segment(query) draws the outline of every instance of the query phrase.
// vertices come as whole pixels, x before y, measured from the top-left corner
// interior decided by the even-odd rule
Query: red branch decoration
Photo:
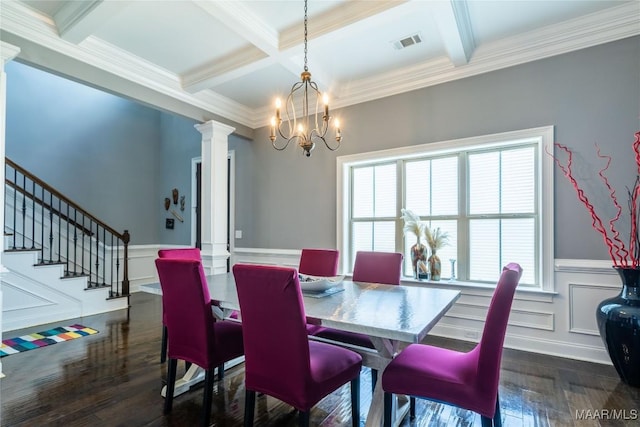
[[[575,178],[572,170],[573,162],[573,152],[567,147],[558,143],[553,144],[567,154],[567,160],[564,164],[555,156],[551,154],[555,162],[576,191],[578,198],[587,209],[592,219],[592,227],[601,234],[609,252],[610,257],[616,267],[627,267],[640,268],[640,245],[639,226],[640,216],[638,211],[640,199],[640,131],[635,134],[635,140],[633,147],[637,168],[637,175],[632,189],[628,189],[629,209],[631,230],[628,248],[620,237],[620,233],[615,227],[622,214],[622,207],[619,203],[615,191],[605,174],[611,163],[611,157],[601,153],[600,148],[596,145],[597,157],[606,160],[605,165],[599,170],[598,175],[605,186],[616,210],[616,214],[608,221],[606,226],[596,212],[595,208]]]

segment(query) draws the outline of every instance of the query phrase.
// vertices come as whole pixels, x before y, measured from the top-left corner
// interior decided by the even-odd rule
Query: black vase
[[[599,331],[612,362],[622,381],[634,387],[640,387],[640,268],[628,268],[614,267],[622,279],[622,289],[619,295],[605,300],[598,305],[596,313]]]

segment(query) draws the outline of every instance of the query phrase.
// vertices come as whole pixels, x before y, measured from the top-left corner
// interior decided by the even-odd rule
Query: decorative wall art
[[[184,222],[184,218],[174,209],[170,209],[172,201],[174,205],[178,205],[178,202],[180,202],[180,210],[184,212],[186,201],[185,196],[180,196],[178,188],[173,188],[171,191],[171,198],[168,197],[164,198],[164,206],[165,210],[170,212],[174,218],[166,218],[165,227],[167,229],[174,229],[175,219],[181,222]]]

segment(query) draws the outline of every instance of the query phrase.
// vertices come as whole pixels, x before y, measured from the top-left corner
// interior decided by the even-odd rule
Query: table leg
[[[192,364],[183,377],[176,380],[174,391],[174,397],[182,394],[188,391],[193,386],[203,381],[205,377],[205,370],[196,365]],[[224,364],[225,371],[244,362],[244,356],[232,360]],[[162,387],[161,394],[162,397],[166,397],[166,385]],[[215,373],[217,375],[217,367]]]

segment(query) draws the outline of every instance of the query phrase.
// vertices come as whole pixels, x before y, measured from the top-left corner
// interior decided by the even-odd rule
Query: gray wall
[[[344,140],[341,148],[333,154],[323,147],[317,147],[311,158],[303,158],[298,148],[294,147],[279,153],[269,145],[268,128],[258,129],[249,155],[237,158],[238,169],[246,172],[251,180],[237,188],[236,228],[252,229],[237,246],[272,248],[298,248],[308,246],[336,247],[336,156],[549,125],[554,125],[556,141],[572,147],[587,165],[595,163],[594,143],[598,142],[603,152],[613,155],[613,165],[609,174],[626,206],[624,185],[632,185],[636,175],[632,154],[633,135],[640,127],[640,38],[635,37],[477,76],[349,107],[335,113],[342,118]],[[608,259],[608,254],[599,234],[592,230],[588,213],[578,201],[575,192],[560,172],[555,170],[555,258]],[[594,198],[595,205],[605,207],[611,204],[601,190]],[[584,166],[582,170],[584,179],[593,182],[594,168]]]
[[[165,113],[161,113],[161,141],[159,155],[159,169],[156,202],[157,221],[160,225],[159,242],[166,244],[190,244],[191,220],[191,159],[199,157],[201,149],[201,134],[194,127],[195,121]],[[164,197],[172,198],[171,190],[177,188],[180,196],[185,195],[185,210],[181,212],[179,200],[177,206],[172,203],[168,212],[164,208]],[[165,222],[167,218],[174,218],[174,229],[165,229]],[[182,223],[170,213],[172,209],[185,219]]]
[[[201,155],[201,134],[193,127],[198,121],[157,110],[17,62],[9,62],[5,68],[7,73],[7,120],[6,155],[66,195],[103,221],[119,230],[128,229],[132,236],[132,244],[166,244],[187,245],[191,243],[191,160]],[[163,207],[164,197],[170,197],[172,188],[177,188],[180,195],[185,195],[185,211],[180,211],[180,204],[171,206],[185,221],[181,222]],[[237,157],[249,156],[248,141],[234,134],[229,137],[229,148],[237,151]],[[174,218],[174,230],[165,229],[165,218]],[[248,185],[250,176],[237,178],[242,189]]]
[[[158,224],[154,219],[157,204],[155,187],[159,170],[160,112],[16,62],[6,64],[7,89],[6,155],[51,185],[117,230],[129,229],[133,245],[158,242]]]

